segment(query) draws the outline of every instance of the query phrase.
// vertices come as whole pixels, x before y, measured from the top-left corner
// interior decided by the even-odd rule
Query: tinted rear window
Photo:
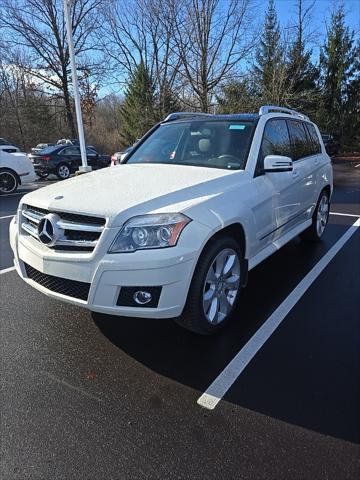
[[[41,150],[41,154],[50,154],[55,152],[59,150],[60,150],[59,146],[53,146],[51,147],[47,147]]]
[[[304,123],[299,121],[289,120],[286,122],[288,123],[291,142],[292,144],[292,159],[297,160],[309,156],[313,154],[313,149],[312,144],[306,133]]]
[[[310,138],[312,142],[313,149],[313,153],[316,154],[321,153],[321,147],[318,135],[314,126],[315,125],[310,124],[306,124],[306,127]]]

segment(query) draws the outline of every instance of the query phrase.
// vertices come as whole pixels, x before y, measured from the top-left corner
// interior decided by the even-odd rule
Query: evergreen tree
[[[160,90],[158,94],[157,108],[156,109],[157,113],[156,117],[157,121],[161,121],[169,114],[181,110],[180,103],[171,88],[168,82],[166,81],[160,86]]]
[[[297,0],[297,18],[295,38],[288,53],[287,64],[287,75],[288,81],[291,85],[292,92],[296,94],[316,89],[316,79],[318,75],[318,71],[312,63],[311,60],[312,51],[306,49],[305,38],[305,32],[304,34],[306,17],[310,11],[310,8],[304,11],[303,0]]]
[[[347,131],[347,126],[359,125],[359,89],[355,87],[359,84],[359,63],[360,47],[355,42],[355,33],[348,28],[345,24],[345,17],[344,6],[341,5],[332,13],[330,25],[327,31],[327,37],[324,45],[321,50],[320,61],[324,109],[324,115],[323,122],[325,127],[330,131],[339,134],[339,139],[341,144],[352,141],[351,137],[352,133]]]
[[[283,62],[283,48],[281,40],[280,28],[275,7],[274,0],[269,0],[268,8],[266,14],[264,26],[259,46],[256,52],[256,63],[254,69],[255,78],[258,86],[259,94],[265,99],[271,101],[274,93],[279,72],[281,70]]]
[[[121,142],[125,145],[130,145],[134,143],[136,139],[141,137],[152,127],[155,122],[155,99],[153,82],[143,62],[141,62],[130,79],[127,88],[124,102],[120,109],[121,130],[120,135]]]
[[[222,86],[220,94],[216,97],[218,108],[218,112],[216,113],[223,114],[246,113],[252,113],[258,110],[261,102],[258,99],[253,87],[253,83],[250,78],[245,78],[244,80],[238,81],[232,81]]]

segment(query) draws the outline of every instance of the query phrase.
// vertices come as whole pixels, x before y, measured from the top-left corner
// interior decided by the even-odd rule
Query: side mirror
[[[293,160],[289,157],[277,155],[267,155],[264,159],[264,167],[263,172],[267,173],[274,172],[287,172],[293,170]]]

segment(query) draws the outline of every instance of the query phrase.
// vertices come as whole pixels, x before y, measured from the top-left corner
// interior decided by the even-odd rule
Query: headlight
[[[180,235],[185,226],[192,220],[185,215],[178,213],[170,214],[151,214],[134,217],[125,223],[109,249],[109,253],[133,252],[142,249],[161,248],[175,246]]]

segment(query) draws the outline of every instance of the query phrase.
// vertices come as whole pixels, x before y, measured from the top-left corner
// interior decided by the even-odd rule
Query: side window
[[[291,157],[291,148],[289,135],[287,126],[285,120],[281,119],[274,119],[268,121],[265,127],[261,147],[261,153],[262,159],[269,155],[279,155]]]
[[[87,146],[86,151],[87,156],[96,156],[97,153],[96,152],[94,149],[88,147]]]
[[[63,149],[61,153],[64,155],[78,155],[79,153],[79,149],[76,147],[70,147]]]
[[[307,123],[306,126],[309,136],[311,139],[313,147],[313,154],[317,154],[321,153],[321,147],[317,132],[314,126],[314,125]]]
[[[288,123],[291,141],[293,154],[292,155],[293,160],[298,160],[313,154],[313,150],[312,145],[308,139],[305,129],[304,125],[301,121],[288,120]]]

